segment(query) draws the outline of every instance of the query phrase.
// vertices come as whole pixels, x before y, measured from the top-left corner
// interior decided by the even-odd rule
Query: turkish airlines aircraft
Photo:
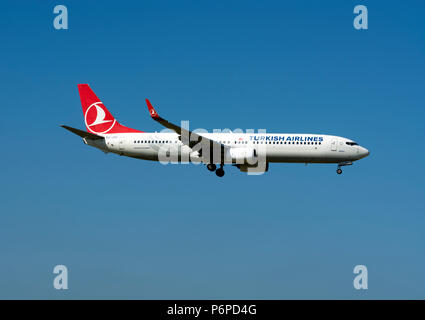
[[[194,132],[186,128],[175,125],[160,117],[150,102],[146,99],[147,104],[151,117],[171,132],[150,133],[137,130],[123,126],[116,120],[87,84],[79,84],[78,87],[87,131],[82,130],[63,125],[62,127],[83,138],[85,144],[98,148],[106,153],[110,152],[125,156],[146,160],[177,163],[186,162],[200,162],[206,164],[208,170],[214,171],[219,178],[224,175],[223,164],[230,164],[235,166],[243,172],[257,174],[268,171],[269,163],[337,163],[337,173],[342,174],[341,166],[353,165],[353,162],[369,155],[369,151],[352,140],[342,137],[317,134],[281,134],[259,133],[204,133]]]

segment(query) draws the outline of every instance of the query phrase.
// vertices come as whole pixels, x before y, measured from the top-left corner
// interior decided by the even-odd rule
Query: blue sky
[[[206,298],[317,299],[425,298],[425,173],[423,163],[425,80],[425,9],[423,1],[217,1],[5,1],[0,12],[1,111],[0,130],[2,141],[0,200],[0,298],[202,299]],[[82,128],[84,124],[76,83],[88,83],[122,124],[148,132],[163,129],[149,117],[144,101],[147,96],[163,116],[175,122],[190,120],[192,128],[253,128],[276,132],[338,134],[355,140],[370,150],[372,154],[336,176],[334,165],[273,164],[264,176],[247,176],[228,166],[225,178],[219,179],[199,165],[165,165],[108,155],[84,145],[78,138],[59,127],[60,123]],[[64,263],[69,269],[69,291],[53,290],[53,266]],[[360,31],[353,29],[353,7],[359,3],[369,7],[369,29]],[[369,290],[353,290],[353,268],[362,263],[369,269]],[[59,3],[68,6],[69,30],[53,29],[53,7]]]

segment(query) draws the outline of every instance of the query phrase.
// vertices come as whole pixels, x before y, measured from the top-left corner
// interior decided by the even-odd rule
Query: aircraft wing
[[[100,139],[104,139],[104,137],[94,134],[89,132],[74,128],[64,125],[62,125],[60,126],[79,136],[83,138],[86,138],[94,140]]]
[[[176,132],[179,136],[180,141],[184,144],[192,148],[199,143],[202,142],[202,146],[209,145],[210,154],[212,155],[214,150],[214,154],[219,150],[221,150],[221,159],[224,159],[225,151],[231,148],[223,144],[213,140],[176,125],[166,120],[158,115],[158,114],[148,99],[146,101],[152,119],[158,122],[165,127],[170,129]]]

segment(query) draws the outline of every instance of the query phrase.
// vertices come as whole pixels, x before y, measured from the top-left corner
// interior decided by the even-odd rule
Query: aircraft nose
[[[367,157],[370,153],[369,150],[363,147],[358,148],[360,149],[359,151],[361,158]]]

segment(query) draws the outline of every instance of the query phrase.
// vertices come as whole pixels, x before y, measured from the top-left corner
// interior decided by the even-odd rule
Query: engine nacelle
[[[257,153],[255,149],[251,148],[230,148],[228,156],[231,158],[232,162],[237,162],[235,163],[242,164],[247,163],[254,164],[257,160]]]

